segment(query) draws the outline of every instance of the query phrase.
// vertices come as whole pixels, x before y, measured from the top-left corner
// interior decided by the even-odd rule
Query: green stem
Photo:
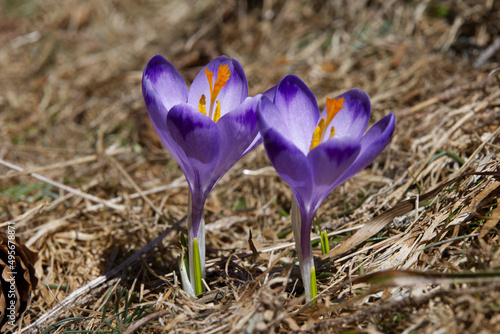
[[[193,252],[194,250],[193,258],[195,286],[195,294],[198,295],[202,293],[203,293],[202,276],[201,264],[199,248],[198,242],[197,238],[194,238],[193,243]]]

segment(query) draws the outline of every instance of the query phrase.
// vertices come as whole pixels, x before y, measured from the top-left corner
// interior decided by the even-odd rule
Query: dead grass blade
[[[369,289],[361,293],[350,299],[329,307],[320,305],[314,313],[315,318],[328,313],[339,311],[367,298],[367,297],[390,287],[404,287],[408,286],[413,287],[420,285],[424,285],[433,284],[438,285],[472,283],[478,284],[483,283],[492,282],[496,284],[500,281],[500,271],[472,272],[443,273],[425,272],[420,272],[409,270],[386,270],[388,271],[375,272],[353,279],[350,285],[354,286],[362,284],[367,284],[372,285]],[[345,288],[346,284],[330,287],[330,294]],[[303,307],[296,313],[300,313],[307,308]],[[323,290],[320,295],[325,294]]]
[[[131,334],[138,330],[139,329],[147,323],[153,320],[163,316],[172,312],[169,310],[163,310],[148,315],[139,320],[133,324],[125,331],[121,334]]]
[[[352,284],[363,283],[392,286],[411,286],[421,284],[442,284],[465,283],[482,283],[486,281],[500,281],[500,271],[494,271],[465,272],[447,273],[421,272],[410,270],[389,270],[385,271],[371,273],[357,278],[353,280]]]
[[[496,208],[492,210],[491,214],[489,217],[485,217],[483,218],[487,220],[481,228],[479,236],[481,238],[483,238],[499,223],[500,219],[500,206],[497,206]]]
[[[350,238],[342,242],[340,245],[321,257],[322,260],[332,260],[357,246],[380,231],[390,222],[395,218],[416,209],[417,204],[419,201],[423,203],[431,200],[441,192],[444,188],[448,187],[461,180],[469,176],[478,175],[500,177],[500,172],[469,172],[443,183],[427,193],[424,194],[415,199],[409,199],[399,203],[392,208],[386,211],[368,222]]]

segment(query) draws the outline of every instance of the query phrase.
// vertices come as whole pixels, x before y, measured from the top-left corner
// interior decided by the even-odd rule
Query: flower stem
[[[189,276],[193,293],[193,295],[201,294],[203,290],[202,280],[205,274],[205,236],[203,214],[203,209],[204,201],[197,197],[193,198],[190,190],[188,202],[188,241],[189,263]]]
[[[302,281],[304,286],[307,303],[313,298],[312,294],[317,295],[317,289],[316,276],[314,266],[314,262],[310,237],[310,233],[312,221],[312,217],[309,218],[309,216],[301,212],[296,199],[294,199],[292,203],[291,213],[292,225],[297,253],[298,255]]]

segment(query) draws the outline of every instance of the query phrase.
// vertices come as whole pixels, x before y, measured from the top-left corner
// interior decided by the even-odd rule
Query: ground
[[[34,266],[39,279],[30,306],[16,329],[26,333],[255,333],[319,332],[326,333],[500,333],[500,259],[498,227],[500,90],[498,72],[500,60],[500,2],[492,0],[431,1],[330,1],[228,0],[220,1],[6,0],[0,3],[0,228],[14,225],[17,238],[39,255]],[[190,83],[202,67],[221,53],[238,59],[245,70],[252,96],[267,90],[288,73],[300,76],[312,90],[323,109],[326,99],[356,87],[370,94],[373,122],[392,112],[396,117],[396,129],[390,145],[367,169],[332,192],[318,212],[319,227],[330,232],[332,252],[322,257],[320,248],[315,248],[319,295],[317,306],[305,305],[298,268],[294,263],[293,240],[289,215],[292,193],[271,167],[262,145],[245,157],[224,176],[209,197],[206,207],[207,237],[207,292],[195,299],[179,289],[177,258],[181,251],[180,236],[185,230],[188,189],[180,168],[161,143],[148,118],[141,91],[142,70],[154,54],[163,54]]]

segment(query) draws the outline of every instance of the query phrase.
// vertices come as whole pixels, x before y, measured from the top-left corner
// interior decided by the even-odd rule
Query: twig
[[[160,211],[151,201],[144,193],[137,184],[128,173],[115,158],[110,155],[105,156],[111,161],[111,162],[126,179],[133,187],[136,191],[142,198],[153,210],[157,214],[161,216],[162,214]]]
[[[187,186],[187,183],[184,176],[181,176],[168,185],[156,187],[142,192],[142,194],[147,195],[153,194],[164,191],[169,189],[178,187]],[[97,210],[103,207],[103,204],[96,204],[85,209],[84,212],[87,212]],[[109,200],[109,202],[114,203],[120,202],[124,200],[124,198],[120,196]],[[141,197],[141,194],[135,193],[127,197],[131,199],[135,199]]]
[[[0,227],[2,227],[19,222],[25,220],[29,219],[32,216],[42,210],[46,203],[42,203],[28,210],[24,213],[21,215],[11,220],[4,223],[0,223]]]
[[[491,58],[494,54],[500,50],[500,38],[496,38],[494,42],[483,51],[479,56],[474,63],[474,68],[478,69],[482,67],[486,62],[489,58]]]
[[[143,318],[142,318],[129,327],[123,334],[132,334],[142,326],[148,322],[154,319],[156,319],[165,315],[171,313],[171,310],[163,310],[148,315]]]
[[[4,175],[0,175],[0,180],[15,177],[41,172],[43,171],[57,169],[75,165],[80,164],[96,161],[100,155],[93,154],[82,157],[77,158],[67,161],[60,162],[46,166],[42,166],[24,170],[19,172],[8,173]],[[108,149],[105,151],[107,156],[118,155],[124,153],[129,153],[129,150],[117,149]]]
[[[11,178],[26,175],[33,173],[56,169],[83,163],[91,162],[97,160],[98,155],[91,155],[71,160],[57,163],[51,165],[38,167],[30,169],[26,169],[18,172],[8,173],[4,175],[0,175],[0,180],[3,179]]]
[[[65,185],[36,173],[30,173],[29,175],[41,181],[49,184],[56,187],[79,196],[108,207],[118,211],[124,211],[126,207],[122,205],[118,205],[106,200],[104,200],[96,196],[86,193],[74,188]],[[24,169],[14,164],[8,162],[4,160],[0,159],[0,164],[12,169],[16,170],[20,172],[24,171]]]

